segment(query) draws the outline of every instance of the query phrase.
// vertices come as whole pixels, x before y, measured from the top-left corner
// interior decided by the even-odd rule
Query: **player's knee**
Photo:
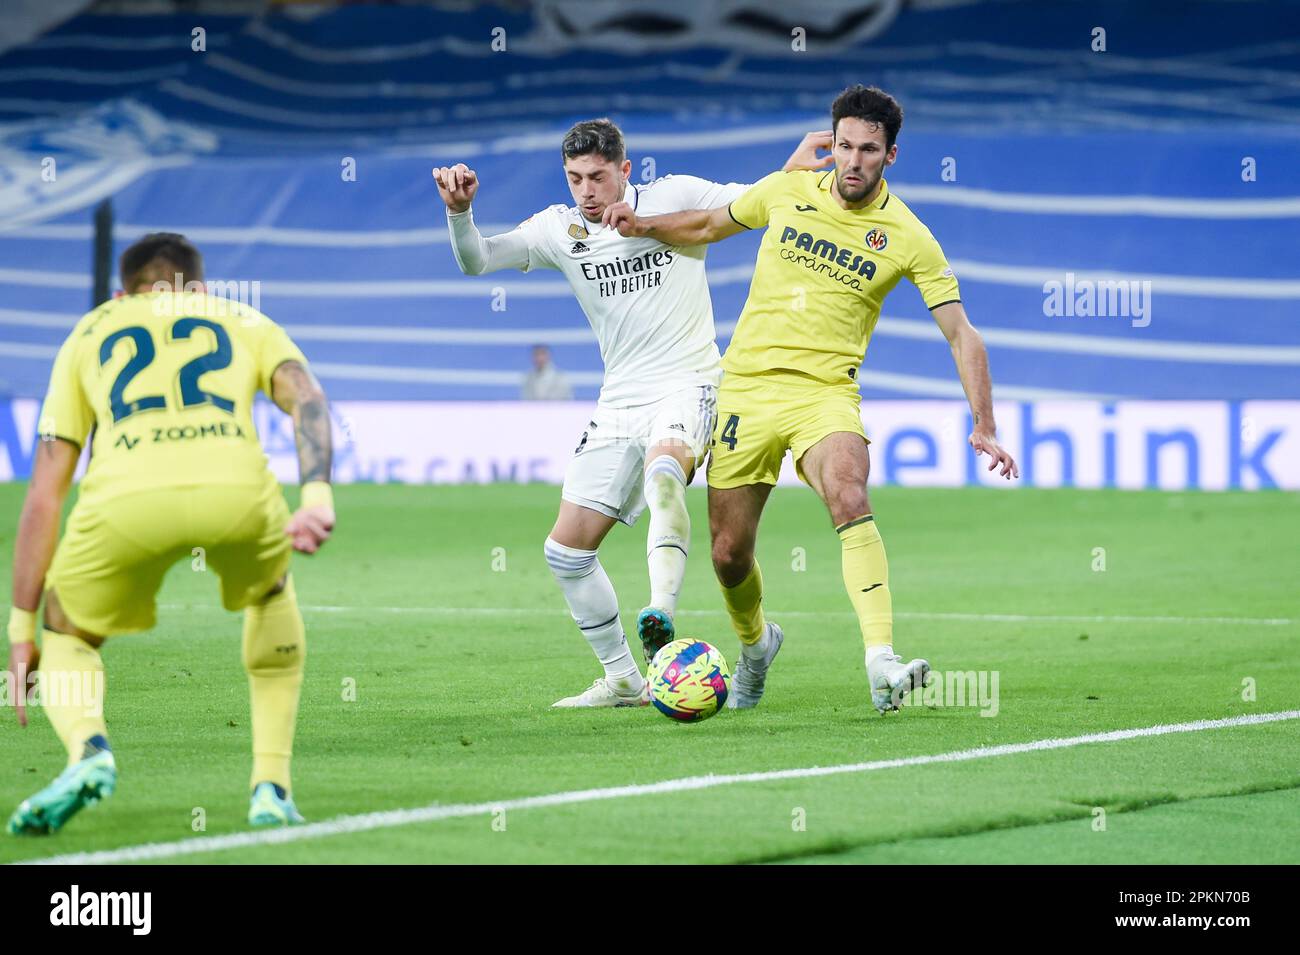
[[[674,456],[662,454],[651,461],[646,470],[644,483],[647,502],[652,509],[662,509],[685,503],[686,473],[680,462]]]
[[[243,665],[248,673],[254,675],[288,675],[301,673],[305,658],[305,629],[293,587],[292,578],[288,578],[280,591],[258,603],[246,607],[242,648]]]
[[[871,512],[865,487],[848,485],[837,489],[833,494],[829,496],[828,505],[833,523],[837,526]]]
[[[51,588],[45,593],[44,620],[44,628],[53,632],[75,637],[80,639],[93,648],[98,648],[106,639],[102,636],[90,633],[78,627],[65,613],[55,591]]]
[[[289,577],[287,572],[267,591],[260,602],[264,603],[280,594],[284,591],[288,584]]]
[[[549,536],[544,543],[544,553],[547,564],[556,578],[568,578],[583,577],[592,572],[597,560],[596,550],[583,550],[562,545]]]
[[[748,573],[753,559],[752,548],[736,537],[726,534],[721,534],[714,538],[712,549],[712,560],[716,575],[721,583],[726,586],[734,586],[744,580]]]

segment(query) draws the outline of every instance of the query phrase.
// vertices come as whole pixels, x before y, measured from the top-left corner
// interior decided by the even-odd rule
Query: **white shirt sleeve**
[[[472,209],[458,214],[447,213],[447,217],[452,249],[459,267],[464,274],[475,275],[506,269],[517,269],[527,272],[533,267],[550,265],[549,257],[545,253],[544,242],[533,216],[512,231],[485,238],[474,223]]]
[[[700,198],[700,203],[696,208],[710,209],[728,205],[750,188],[751,184],[729,183],[722,184],[705,180],[700,180],[702,188]]]
[[[711,209],[729,204],[749,188],[750,184],[729,183],[723,184],[688,175],[672,175],[665,177],[662,183],[668,194],[668,201],[679,210],[698,209]]]

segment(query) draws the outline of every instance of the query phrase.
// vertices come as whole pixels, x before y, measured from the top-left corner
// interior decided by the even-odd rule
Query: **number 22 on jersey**
[[[207,329],[214,339],[214,349],[191,360],[180,367],[177,373],[181,408],[189,408],[204,405],[211,405],[229,414],[234,414],[234,400],[204,389],[199,382],[205,374],[226,368],[231,364],[233,352],[229,334],[219,323],[204,318],[182,317],[171,326],[165,348],[178,342],[190,340],[198,329]],[[125,394],[133,379],[155,361],[158,356],[152,334],[147,328],[137,325],[118,329],[104,339],[99,350],[100,367],[110,362],[119,343],[130,342],[135,352],[119,372],[109,392],[110,409],[114,425],[139,412],[166,408],[167,400],[164,395],[150,394],[127,400]]]

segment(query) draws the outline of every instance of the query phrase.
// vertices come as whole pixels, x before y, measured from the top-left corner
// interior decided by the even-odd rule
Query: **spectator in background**
[[[549,347],[545,345],[535,345],[532,350],[532,359],[533,367],[525,377],[522,389],[522,399],[527,400],[572,400],[573,394],[572,387],[567,378],[553,363]]]

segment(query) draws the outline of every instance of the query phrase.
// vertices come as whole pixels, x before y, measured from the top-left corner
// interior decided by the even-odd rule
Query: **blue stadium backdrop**
[[[206,252],[208,273],[285,325],[305,350],[336,404],[340,481],[557,481],[600,385],[601,359],[586,323],[557,273],[459,275],[429,168],[465,160],[482,178],[475,216],[485,232],[506,229],[548,204],[569,201],[557,151],[560,135],[574,120],[608,114],[625,128],[636,181],[676,172],[747,183],[778,167],[805,130],[826,126],[829,99],[850,82],[878,83],[896,94],[908,113],[890,183],[939,237],[959,278],[967,310],[989,344],[1000,428],[1029,485],[1300,489],[1300,43],[1263,25],[1296,21],[1293,3],[933,4],[863,3],[886,19],[839,46],[810,31],[804,53],[705,30],[695,40],[652,49],[617,34],[563,37],[537,17],[487,6],[463,12],[416,7],[345,8],[239,17],[199,13],[126,17],[79,16],[0,55],[0,479],[28,475],[36,410],[57,345],[91,302],[91,210],[104,197],[114,200],[117,249],[150,229],[184,231]],[[940,485],[983,481],[964,445],[966,411],[947,347],[915,291],[903,284],[888,301],[861,375],[865,423],[875,445],[874,481]],[[725,345],[746,295],[757,237],[741,235],[710,250],[709,273],[720,344]],[[548,343],[578,396],[574,404],[516,402],[532,343]],[[1137,310],[1075,308],[1079,289],[1120,281],[1142,296]],[[286,478],[294,475],[284,420],[264,409],[258,418],[269,454]],[[1105,24],[1105,50],[1094,50],[1096,25]]]

